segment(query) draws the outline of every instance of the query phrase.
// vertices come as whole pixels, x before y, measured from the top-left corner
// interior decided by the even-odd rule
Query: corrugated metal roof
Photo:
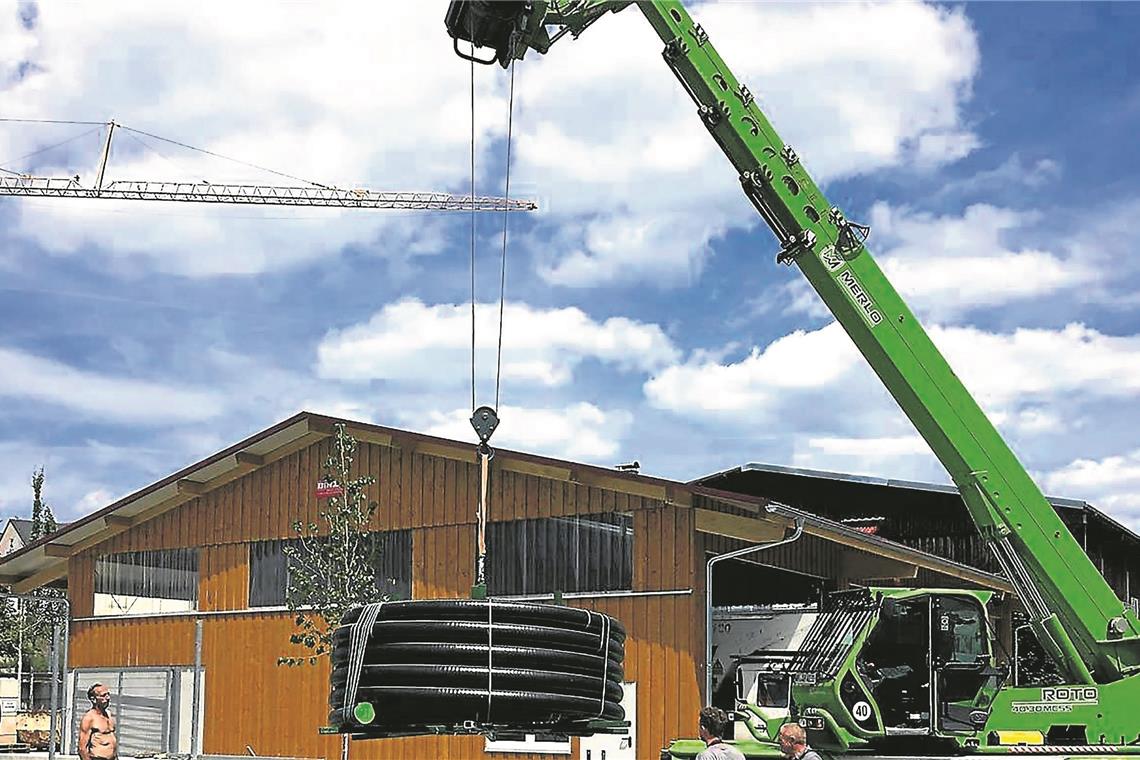
[[[787,475],[822,480],[830,480],[848,483],[876,486],[914,491],[931,492],[959,495],[959,490],[955,485],[845,473],[807,468],[801,468],[754,462],[750,462],[740,466],[698,478],[690,482],[697,484],[734,473],[745,473],[751,471]],[[1140,543],[1140,535],[1084,500],[1045,495],[1046,500],[1056,508],[1079,510],[1104,523],[1133,541]]]

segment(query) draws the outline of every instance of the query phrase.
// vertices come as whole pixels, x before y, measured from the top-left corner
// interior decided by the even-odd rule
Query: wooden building
[[[190,676],[195,660],[197,630],[201,633],[200,749],[208,754],[339,758],[339,737],[317,735],[326,718],[328,666],[280,667],[276,658],[298,653],[287,641],[294,624],[284,607],[283,542],[295,537],[292,522],[316,520],[319,503],[314,491],[338,420],[303,412],[93,513],[0,560],[0,580],[20,593],[48,584],[66,585],[71,611],[67,658],[74,706],[83,704],[82,691],[96,677],[145,696],[115,704],[123,731],[124,750],[184,751],[192,721]],[[491,595],[542,599],[561,591],[566,603],[606,612],[622,619],[628,630],[625,676],[637,693],[632,758],[653,758],[673,737],[694,736],[704,674],[705,562],[715,554],[784,538],[802,526],[797,542],[718,565],[713,598],[734,603],[759,603],[874,580],[932,585],[968,584],[1009,591],[1003,579],[756,496],[750,496],[499,449],[492,463],[489,538]],[[345,420],[349,432],[360,442],[356,470],[376,478],[368,496],[379,504],[374,527],[386,542],[384,577],[392,578],[392,590],[416,598],[466,597],[474,580],[474,522],[478,476],[473,445]],[[485,756],[483,737],[408,738],[353,743],[351,758],[469,758]],[[564,756],[583,757],[582,739],[560,746]],[[520,750],[520,758],[556,757]]]

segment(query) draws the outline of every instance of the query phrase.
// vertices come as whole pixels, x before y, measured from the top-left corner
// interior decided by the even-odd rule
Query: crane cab
[[[857,747],[948,742],[967,744],[985,726],[991,701],[1005,674],[993,666],[986,606],[992,594],[984,591],[881,589],[833,595],[788,667],[791,686],[791,718],[806,726],[813,745],[844,750]]]

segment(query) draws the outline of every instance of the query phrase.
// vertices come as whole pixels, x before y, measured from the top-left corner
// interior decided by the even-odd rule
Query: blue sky
[[[1133,4],[700,4],[693,13],[834,203],[872,227],[871,250],[1046,492],[1090,501],[1135,528],[1140,525],[1140,268],[1132,249],[1140,196],[1134,135],[1140,132],[1140,6]],[[636,10],[627,10],[516,69],[512,193],[536,198],[541,212],[510,217],[499,445],[604,465],[638,459],[649,474],[685,479],[752,461],[945,482],[944,472],[796,272],[773,263],[776,247],[660,57],[660,45]],[[82,515],[303,409],[470,440],[470,220],[464,215],[0,199],[0,514],[27,513],[32,469],[46,466],[49,499],[64,520]],[[186,8],[114,1],[87,15],[71,4],[0,1],[0,118],[108,120],[336,186],[464,192],[469,182],[469,67],[454,56],[442,24],[444,5],[321,6],[249,3]],[[281,178],[127,133],[117,138],[107,178],[279,182]],[[0,167],[93,182],[100,132],[24,160],[15,160],[88,128],[0,123]],[[502,216],[483,216],[477,223],[478,403],[493,403]],[[508,74],[489,67],[476,69],[477,191],[503,193]]]

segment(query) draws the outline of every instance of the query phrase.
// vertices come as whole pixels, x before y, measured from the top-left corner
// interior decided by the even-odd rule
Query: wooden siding
[[[686,593],[575,599],[570,604],[613,614],[627,626],[626,680],[638,682],[637,756],[652,757],[673,738],[695,735],[704,652],[703,559],[696,547],[692,510],[606,488],[493,468],[489,518],[496,521],[617,511],[632,512],[634,529],[634,592],[682,590]],[[200,611],[242,611],[248,604],[249,542],[293,536],[293,522],[317,520],[318,503],[312,492],[331,444],[326,440],[286,456],[113,537],[69,560],[69,586],[76,618],[92,614],[94,560],[100,554],[146,549],[200,547]],[[206,674],[204,753],[244,754],[247,743],[259,754],[339,758],[339,739],[315,734],[326,718],[327,666],[291,668],[275,665],[278,656],[297,653],[287,644],[293,621],[279,611],[204,616],[203,658]],[[473,463],[390,446],[360,443],[356,467],[377,479],[367,492],[379,505],[374,529],[412,529],[414,598],[467,597],[474,581],[475,523],[478,471]],[[193,664],[194,617],[178,616],[77,621],[73,629],[70,667],[100,667]],[[353,759],[482,757],[481,737],[425,737],[352,744]],[[556,756],[510,755],[525,760]]]
[[[205,676],[203,752],[245,755],[247,743],[259,755],[339,757],[339,740],[335,737],[319,737],[315,729],[326,722],[328,662],[296,668],[276,665],[276,658],[290,653],[288,638],[292,626],[289,616],[252,614],[204,618],[202,657]],[[69,661],[72,668],[193,665],[195,628],[192,616],[77,622],[73,630]]]
[[[243,610],[249,608],[249,544],[227,544],[219,546],[208,546],[200,549],[199,564],[199,600],[198,609],[204,611]]]

